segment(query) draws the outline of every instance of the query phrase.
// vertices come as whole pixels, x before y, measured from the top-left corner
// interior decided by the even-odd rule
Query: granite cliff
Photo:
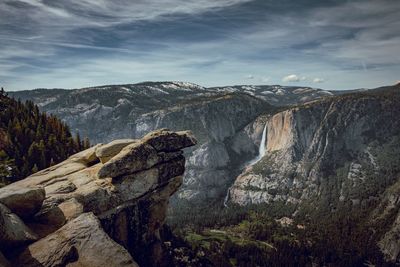
[[[399,216],[398,185],[400,177],[400,157],[398,150],[400,143],[400,121],[396,118],[400,117],[400,96],[399,85],[368,92],[345,95],[308,103],[287,109],[266,119],[267,131],[265,156],[255,164],[246,168],[237,178],[229,193],[229,201],[242,205],[266,203],[272,205],[279,203],[294,209],[293,217],[303,214],[311,216],[317,212],[332,212],[343,211],[348,214],[363,211],[365,222],[378,231],[375,237],[389,260],[399,260]]]
[[[185,160],[182,149],[195,145],[197,141],[189,131],[174,132],[164,129],[149,133],[139,140],[131,139],[116,140],[108,144],[100,144],[72,156],[65,161],[0,189],[0,266],[148,266],[168,266],[168,260],[163,250],[163,243],[160,239],[160,230],[165,220],[169,199],[178,189],[182,183],[185,166]]]

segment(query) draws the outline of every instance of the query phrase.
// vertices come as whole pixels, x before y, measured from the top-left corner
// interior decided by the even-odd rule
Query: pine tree
[[[82,144],[79,132],[76,132],[75,140],[75,144],[76,150],[82,150]]]
[[[35,163],[31,171],[33,173],[39,172],[37,171],[39,170],[37,165]]]
[[[91,147],[89,138],[87,137],[84,138],[84,144],[83,142],[84,149],[87,149]]]

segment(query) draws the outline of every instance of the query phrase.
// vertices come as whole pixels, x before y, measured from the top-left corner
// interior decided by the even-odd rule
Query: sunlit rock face
[[[195,145],[197,141],[191,133],[186,131],[174,132],[165,129],[161,129],[148,134],[141,139],[115,141],[105,145],[100,144],[72,156],[65,161],[0,189],[0,239],[1,261],[12,266],[136,266],[161,266],[169,264],[163,252],[163,244],[160,239],[159,231],[165,220],[169,199],[181,186],[185,169],[185,160],[182,149]]]

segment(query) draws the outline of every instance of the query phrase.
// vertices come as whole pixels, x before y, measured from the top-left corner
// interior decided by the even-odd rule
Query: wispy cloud
[[[299,82],[301,80],[300,77],[294,74],[292,74],[287,76],[286,76],[282,78],[282,81],[285,82]]]
[[[282,78],[282,81],[285,82],[296,82],[305,81],[307,78],[304,76],[299,76],[295,74],[291,74],[289,75],[288,75]]]
[[[325,80],[322,78],[314,78],[313,81],[313,83],[323,83]]]
[[[271,1],[257,0],[149,0],[143,1],[113,0],[77,0],[65,1],[15,0],[17,1],[0,1],[0,81],[14,89],[25,89],[35,87],[77,87],[103,83],[134,82],[145,80],[187,80],[207,85],[296,82],[307,85],[323,82],[329,89],[363,87],[371,87],[397,80],[400,70],[400,22],[400,3],[396,0],[339,1],[335,4],[318,1],[300,1],[277,4]]]
[[[5,1],[0,4],[2,15],[25,15],[25,21],[34,21],[42,27],[49,28],[56,25],[69,29],[77,27],[85,27],[89,26],[96,27],[107,27],[119,24],[130,23],[136,21],[146,21],[163,18],[165,19],[182,14],[185,15],[195,15],[210,11],[215,11],[219,9],[251,1],[252,0],[220,0],[216,1],[208,0],[148,0],[144,1],[108,0],[71,0],[67,2],[62,0],[45,1],[35,0],[18,0],[11,2]]]

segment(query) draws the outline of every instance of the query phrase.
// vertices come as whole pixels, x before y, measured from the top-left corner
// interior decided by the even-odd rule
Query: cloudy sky
[[[400,80],[400,0],[335,1],[331,0],[186,0],[0,0],[0,85],[9,90],[17,90],[39,88],[76,88],[96,85],[175,80],[193,82],[205,86],[244,84],[265,84],[304,85],[329,89],[368,88],[391,84]]]

